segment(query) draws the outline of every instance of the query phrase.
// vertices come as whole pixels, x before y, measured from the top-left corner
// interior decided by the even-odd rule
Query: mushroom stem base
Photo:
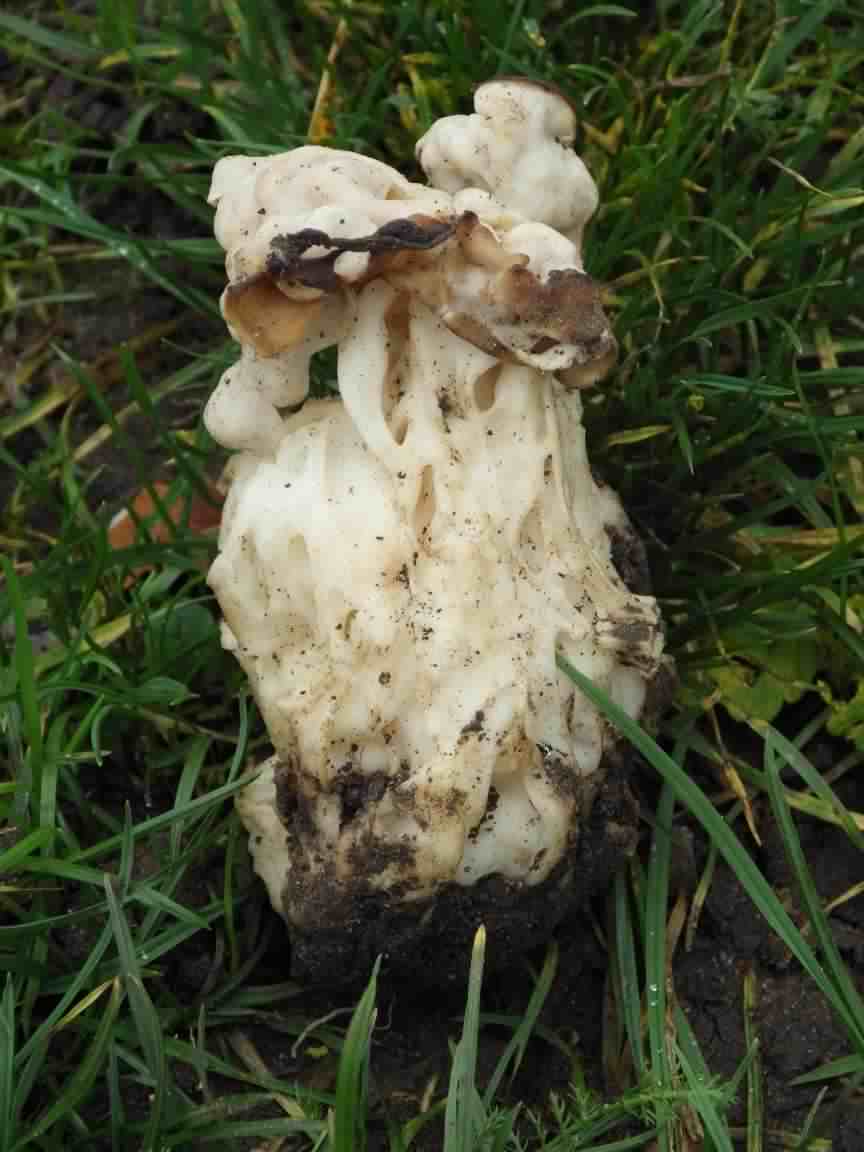
[[[313,915],[301,925],[291,925],[291,976],[304,983],[348,983],[369,970],[379,954],[391,971],[407,970],[426,987],[448,985],[465,980],[471,943],[479,924],[485,924],[488,936],[487,967],[504,969],[526,953],[546,943],[561,922],[607,888],[615,869],[635,851],[639,808],[627,784],[626,754],[617,749],[601,767],[602,782],[587,820],[580,821],[579,837],[548,879],[534,887],[491,875],[469,888],[451,883],[432,899],[408,906],[389,891],[346,894],[337,911],[329,901],[317,924]]]

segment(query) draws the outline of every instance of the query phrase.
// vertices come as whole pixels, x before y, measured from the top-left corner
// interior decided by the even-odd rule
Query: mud
[[[546,943],[559,923],[607,887],[614,869],[636,849],[638,809],[626,782],[623,763],[614,763],[595,800],[590,817],[574,847],[546,881],[534,888],[490,876],[470,888],[451,884],[432,901],[418,906],[399,904],[400,891],[360,895],[334,910],[334,894],[318,890],[305,894],[305,925],[291,928],[291,975],[302,983],[331,984],[355,980],[357,973],[368,972],[379,954],[395,978],[410,972],[413,980],[431,988],[454,983],[464,987],[466,963],[477,928],[483,923],[488,933],[490,967],[512,966],[514,960]]]
[[[794,1129],[801,1126],[820,1085],[795,1086],[792,1081],[828,1062],[850,1054],[844,1030],[813,983],[760,916],[728,867],[717,866],[692,949],[679,957],[675,969],[675,988],[713,1074],[730,1079],[747,1055],[741,982],[749,971],[755,976],[756,999],[753,1021],[763,1072],[768,1127]],[[861,854],[841,829],[798,816],[795,822],[823,903],[836,898],[862,879]],[[837,908],[830,920],[834,938],[860,992],[864,994],[864,896],[858,896]],[[762,847],[753,854],[798,926],[806,924],[777,830],[765,812],[762,823]],[[841,1147],[864,1148],[864,1099],[835,1099],[831,1095],[818,1114],[816,1134],[828,1139],[835,1133]],[[845,802],[858,810],[864,800],[864,779],[848,781],[837,788]],[[743,1088],[729,1115],[734,1125],[747,1121]]]

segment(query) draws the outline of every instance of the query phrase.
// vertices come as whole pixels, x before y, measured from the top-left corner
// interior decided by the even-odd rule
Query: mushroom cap
[[[475,114],[449,117],[437,121],[416,145],[417,158],[432,183],[452,194],[471,187],[487,191],[508,209],[560,231],[579,246],[583,228],[598,206],[597,188],[581,159],[570,149],[576,129],[576,115],[570,103],[554,88],[525,78],[499,78],[481,85],[474,94]]]
[[[378,160],[322,146],[304,146],[283,154],[260,157],[227,156],[216,164],[208,201],[216,206],[215,235],[226,250],[227,285],[221,307],[231,333],[244,346],[244,362],[220,387],[209,409],[209,422],[220,442],[240,448],[259,442],[249,422],[260,419],[270,445],[278,431],[278,409],[301,403],[307,392],[310,353],[337,342],[355,295],[374,280],[385,280],[396,292],[420,299],[451,332],[497,360],[560,373],[568,388],[582,387],[602,377],[614,361],[615,343],[600,304],[600,288],[583,273],[580,230],[596,206],[596,188],[580,159],[569,149],[577,119],[570,103],[551,86],[521,77],[502,77],[478,87],[474,114],[441,119],[418,144],[418,155],[434,186],[417,185]],[[240,405],[236,435],[229,430],[232,403],[248,389],[256,396]]]
[[[572,145],[574,139],[577,119],[575,109],[568,99],[552,84],[516,75],[497,77],[478,86],[475,91],[474,104],[478,113],[492,120],[523,120],[529,117],[537,120],[544,135],[551,135],[564,145]]]

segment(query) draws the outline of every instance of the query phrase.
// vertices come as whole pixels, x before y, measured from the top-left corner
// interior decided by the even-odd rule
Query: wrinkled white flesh
[[[573,688],[556,668],[556,648],[561,645],[572,662],[636,716],[642,705],[645,679],[624,666],[596,632],[596,617],[634,611],[653,619],[653,602],[630,596],[611,567],[606,528],[610,509],[591,478],[584,449],[578,393],[565,394],[553,376],[512,364],[500,368],[492,401],[477,383],[496,363],[454,336],[421,305],[415,307],[401,361],[388,365],[386,316],[393,290],[376,282],[360,293],[353,328],[340,350],[339,373],[343,401],[311,403],[287,422],[273,459],[237,457],[216,560],[209,575],[277,751],[286,759],[297,755],[303,774],[317,782],[316,819],[332,875],[350,879],[352,851],[368,837],[416,849],[415,896],[427,895],[449,879],[467,885],[492,872],[533,884],[544,879],[564,853],[574,801],[545,770],[539,745],[554,752],[582,780],[595,773],[603,750],[603,726],[597,713],[580,699],[568,717]],[[327,790],[340,766],[350,761],[354,770],[397,777],[410,766],[402,792],[413,799],[404,811],[390,793],[340,831],[340,796]],[[386,400],[393,374],[401,374],[403,394],[393,407]],[[285,876],[272,862],[270,837],[262,874]],[[483,821],[491,786],[499,793],[495,812]],[[397,879],[392,869],[370,879],[384,888]],[[482,711],[482,734],[463,734]]]
[[[475,114],[448,117],[436,122],[417,144],[417,157],[433,186],[453,194],[467,188],[481,188],[512,210],[559,231],[580,247],[584,226],[598,207],[597,189],[582,160],[569,147],[575,131],[575,115],[558,96],[517,80],[483,85],[475,97]]]
[[[605,745],[602,718],[555,666],[558,650],[635,717],[661,653],[655,602],[627,592],[611,562],[607,528],[624,524],[617,497],[594,483],[587,460],[578,393],[567,392],[552,372],[556,356],[529,364],[500,363],[454,334],[420,298],[377,279],[328,303],[321,322],[299,348],[264,361],[247,348],[212,396],[205,418],[214,437],[235,450],[217,557],[208,576],[224,612],[224,643],[235,652],[250,680],[279,759],[299,765],[297,785],[312,805],[315,845],[290,843],[277,813],[272,763],[238,800],[257,868],[280,912],[287,875],[303,850],[305,871],[384,890],[398,884],[406,902],[428,896],[449,882],[470,885],[494,873],[535,886],[550,875],[579,826],[579,797],[589,797]],[[596,190],[582,162],[560,143],[574,127],[562,104],[487,85],[478,92],[477,115],[440,121],[418,145],[420,159],[439,191],[412,184],[381,163],[313,147],[258,161],[234,156],[217,164],[211,197],[231,279],[259,272],[274,235],[312,226],[355,237],[403,214],[471,209],[538,273],[581,265],[581,231],[596,205]],[[310,401],[296,414],[285,413],[306,398],[311,353],[336,342],[341,400]],[[354,774],[388,778],[390,786],[346,821],[335,782],[347,763]],[[414,850],[410,870],[395,862],[368,877],[351,872],[370,843]],[[642,619],[656,630],[638,657],[621,649],[619,622]],[[338,270],[348,283],[365,272],[363,256]],[[484,287],[470,278],[457,289],[469,303]],[[504,334],[517,349],[520,332]]]

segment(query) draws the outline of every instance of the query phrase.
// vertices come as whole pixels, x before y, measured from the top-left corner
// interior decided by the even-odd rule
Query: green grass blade
[[[143,906],[166,913],[197,931],[206,931],[210,928],[210,924],[203,916],[172,899],[154,885],[144,885],[130,892],[130,898]]]
[[[818,1083],[829,1080],[853,1076],[864,1076],[864,1057],[856,1054],[831,1061],[819,1067],[794,1079],[791,1083],[795,1086],[802,1086]]]
[[[10,559],[3,554],[0,560],[9,597],[14,633],[13,657],[18,699],[20,703],[24,733],[28,746],[25,762],[26,779],[23,783],[27,790],[16,805],[16,818],[23,821],[29,818],[34,828],[38,827],[41,808],[41,778],[43,758],[43,733],[32,645],[24,595],[15,569]]]
[[[59,228],[64,228],[87,239],[100,242],[163,290],[193,310],[211,314],[217,311],[212,298],[198,289],[166,275],[160,268],[143,240],[121,233],[116,233],[98,222],[64,191],[59,190],[36,174],[12,165],[0,163],[0,177],[16,182],[47,206],[49,210],[44,220]]]
[[[16,1059],[16,1065],[22,1069],[16,1072],[14,1113],[16,1120],[16,1124],[20,1125],[20,1119],[24,1114],[27,1103],[34,1088],[43,1078],[51,1039],[48,1032],[40,1029],[38,1042],[31,1046],[29,1058],[22,1062],[20,1050]],[[11,1146],[7,1143],[3,1148]]]
[[[691,1097],[692,1105],[713,1144],[714,1152],[735,1152],[727,1124],[717,1107],[717,1092],[710,1089],[711,1077],[686,1015],[680,1009],[675,1010],[675,1026],[677,1038],[677,1054]]]
[[[622,868],[616,873],[614,891],[615,938],[616,973],[618,985],[618,995],[623,1015],[624,1027],[634,1071],[636,1083],[642,1082],[646,1066],[643,1039],[641,1005],[638,971],[626,871]]]
[[[15,1085],[13,1077],[16,1055],[16,1016],[15,989],[11,975],[8,975],[5,982],[0,1008],[0,1148],[4,1152],[13,1146],[16,1126]]]
[[[100,963],[112,939],[112,930],[109,922],[104,927],[80,968],[69,982],[59,999],[50,1012],[21,1047],[17,1057],[19,1061],[25,1060],[31,1053],[35,1045],[48,1041],[55,1026],[63,1017],[78,997]]]
[[[667,781],[662,791],[657,810],[645,888],[645,935],[646,1017],[649,1041],[650,1081],[659,1094],[659,1099],[672,1097],[674,1089],[667,1045],[667,972],[666,939],[671,852],[671,827],[674,808],[674,791]],[[672,1147],[671,1117],[664,1115],[664,1110],[658,1110],[658,1149],[663,1152]]]
[[[112,1152],[124,1152],[122,1140],[122,1134],[125,1123],[125,1108],[120,1086],[119,1062],[116,1045],[112,1043],[109,1048],[106,1076],[110,1111],[110,1123]]]
[[[98,50],[92,45],[66,32],[55,32],[41,23],[29,20],[6,11],[0,11],[0,28],[23,40],[31,42],[67,58],[83,60],[92,59],[98,55]]]
[[[500,1084],[510,1067],[510,1080],[518,1073],[536,1023],[555,978],[558,964],[558,945],[553,941],[547,949],[543,967],[534,986],[530,999],[515,1031],[498,1061],[483,1096],[484,1108],[488,1111],[492,1106]]]
[[[237,1148],[240,1141],[252,1140],[258,1148],[261,1141],[270,1138],[277,1140],[303,1135],[319,1142],[324,1126],[321,1122],[284,1118],[280,1119],[263,1119],[244,1121],[215,1121],[210,1125],[193,1128],[178,1126],[177,1130],[164,1134],[160,1139],[159,1149],[181,1148],[185,1150],[203,1142],[225,1145],[229,1148]],[[313,1147],[321,1147],[317,1142]]]
[[[669,784],[679,802],[685,806],[703,827],[769,925],[810,975],[819,988],[852,1029],[857,1030],[855,1021],[849,1018],[846,1006],[812,950],[794,924],[747,851],[699,787],[652,738],[602,691],[560,655],[559,666]]]
[[[745,1037],[746,1048],[751,1055],[747,1070],[747,1152],[763,1152],[764,1101],[763,1096],[763,1072],[759,1037],[756,1030],[756,1020],[758,989],[758,980],[756,972],[749,966],[744,976],[743,995]]]
[[[380,964],[380,957],[375,963],[371,977],[352,1017],[341,1052],[337,1076],[333,1144],[334,1152],[362,1152],[367,1142],[368,1076],[372,1033],[376,1017],[377,980]]]
[[[841,958],[812,876],[805,859],[796,827],[781,783],[779,764],[773,740],[769,735],[763,747],[764,765],[772,811],[781,835],[786,855],[796,879],[803,904],[822,953],[823,961],[832,980],[833,997],[832,1002],[844,1020],[860,1055],[864,1056],[864,1006],[848,968]]]
[[[483,1108],[476,1086],[476,1074],[481,994],[486,942],[486,929],[482,925],[476,932],[472,948],[467,995],[462,1034],[454,1052],[445,1116],[445,1131],[443,1152],[473,1152],[477,1133],[482,1129],[484,1119]]]
[[[81,1102],[86,1099],[104,1064],[112,1033],[119,1013],[122,997],[120,981],[115,980],[109,999],[89,1046],[57,1098],[35,1123],[31,1129],[12,1146],[11,1152],[30,1147],[64,1117],[78,1107]]]
[[[751,727],[760,734],[765,742],[770,744],[783,759],[802,779],[810,790],[823,801],[836,817],[838,823],[846,832],[852,842],[860,851],[864,852],[864,834],[857,827],[846,807],[840,800],[835,791],[794,743],[785,737],[772,725],[751,723]]]
[[[114,938],[117,946],[120,971],[154,1094],[149,1127],[148,1147],[157,1148],[167,1093],[167,1071],[161,1022],[144,984],[140,963],[128,924],[116,895],[112,878],[106,875],[104,887]]]
[[[53,836],[52,830],[48,828],[37,828],[0,854],[0,874],[9,875],[21,869],[37,853],[50,842]]]
[[[182,809],[192,799],[210,744],[206,737],[198,737],[192,741],[184,761],[183,771],[177,784],[175,799],[175,806]],[[173,860],[179,856],[184,828],[182,819],[175,821],[170,834],[170,852]]]
[[[129,841],[134,844],[138,840],[164,828],[172,826],[178,819],[203,816],[212,808],[218,804],[233,797],[249,781],[237,779],[192,800],[187,804],[142,821],[129,828]],[[78,861],[101,859],[117,850],[123,842],[123,834],[110,837],[76,854],[74,859]]]

